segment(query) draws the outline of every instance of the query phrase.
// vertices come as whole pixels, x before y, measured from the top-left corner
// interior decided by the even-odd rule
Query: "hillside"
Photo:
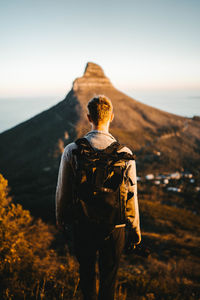
[[[160,194],[155,193],[151,202],[140,197],[140,209],[142,233],[142,245],[150,247],[150,256],[147,258],[133,253],[128,255],[124,254],[120,264],[116,289],[116,300],[173,300],[200,300],[200,267],[199,253],[200,241],[200,217],[187,210],[165,205],[160,202]],[[0,277],[1,281],[0,296],[1,300],[42,299],[53,299],[80,300],[79,267],[74,257],[70,254],[63,235],[57,233],[52,225],[48,225],[40,220],[34,220],[28,211],[23,210],[20,205],[14,205],[8,194],[7,182],[0,173],[0,187],[1,243],[0,252],[1,260]]]
[[[160,172],[179,170],[189,170],[196,173],[196,166],[200,161],[200,121],[182,117],[162,111],[141,103],[117,90],[105,75],[101,67],[93,63],[88,63],[85,69],[84,75],[73,82],[73,87],[64,100],[51,108],[22,123],[15,127],[0,134],[0,169],[2,173],[9,181],[15,200],[21,202],[25,208],[30,208],[34,215],[50,218],[54,217],[54,196],[60,157],[65,146],[72,141],[87,132],[90,128],[86,118],[86,106],[89,99],[98,94],[104,94],[112,100],[115,114],[115,118],[111,126],[111,133],[122,143],[127,145],[137,153],[137,166],[139,174],[144,174],[151,171]]]

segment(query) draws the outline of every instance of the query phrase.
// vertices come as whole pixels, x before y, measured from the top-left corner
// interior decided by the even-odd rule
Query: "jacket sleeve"
[[[135,243],[140,243],[141,239],[140,223],[139,216],[139,210],[137,192],[137,185],[136,168],[136,164],[134,160],[130,160],[128,164],[126,172],[126,176],[128,183],[128,192],[126,206],[126,215],[129,222]]]
[[[73,182],[74,174],[71,161],[69,148],[66,147],[66,148],[62,155],[59,169],[57,185],[56,192],[56,204],[55,202],[56,210],[56,218],[57,224],[61,225],[61,226],[68,223],[67,216],[69,213],[68,211],[71,204],[73,200]]]

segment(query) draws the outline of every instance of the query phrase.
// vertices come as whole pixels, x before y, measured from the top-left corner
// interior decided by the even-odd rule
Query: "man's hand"
[[[128,254],[129,254],[135,251],[137,245],[139,245],[141,241],[141,237],[140,233],[136,232],[137,231],[133,228],[129,226],[127,226],[126,231],[126,236],[125,249],[125,253]]]
[[[146,258],[148,258],[150,254],[150,249],[147,247],[141,244],[140,245],[136,245],[132,243],[131,243],[125,247],[125,253],[129,255],[129,254],[133,254]]]
[[[136,245],[140,244],[141,240],[141,235],[134,230],[136,229],[129,228],[127,234],[127,242],[132,243]]]

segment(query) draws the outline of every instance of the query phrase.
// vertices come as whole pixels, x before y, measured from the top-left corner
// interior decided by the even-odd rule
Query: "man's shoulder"
[[[63,155],[65,158],[69,158],[72,154],[73,150],[77,149],[77,146],[75,142],[71,142],[73,143],[70,143],[67,145],[66,146],[64,149]]]
[[[78,146],[77,145],[75,142],[71,142],[73,143],[68,144],[64,149],[63,155],[66,157],[68,157],[72,155],[73,151],[73,150],[77,149]],[[131,154],[133,154],[132,150],[126,146],[124,145],[122,145],[121,149],[118,150],[119,154],[121,152],[125,152]]]
[[[117,152],[127,152],[129,154],[133,154],[133,151],[132,153],[131,149],[124,145],[122,145],[123,147]]]

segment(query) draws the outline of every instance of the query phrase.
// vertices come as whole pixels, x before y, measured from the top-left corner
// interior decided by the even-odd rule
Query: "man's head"
[[[103,95],[101,95],[95,97],[89,101],[87,106],[89,114],[88,117],[90,121],[91,122],[96,126],[106,124],[111,122],[113,118],[113,107],[111,102],[110,99]]]

